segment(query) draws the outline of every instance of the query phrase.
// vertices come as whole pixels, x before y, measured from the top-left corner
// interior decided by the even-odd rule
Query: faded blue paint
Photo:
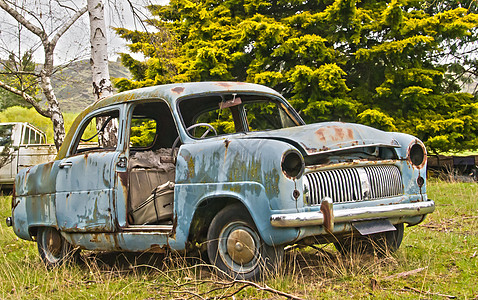
[[[16,235],[21,238],[27,240],[33,240],[29,231],[29,221],[28,214],[26,206],[27,206],[27,201],[26,197],[17,197],[14,201],[14,208],[12,209],[13,215],[13,229]]]
[[[282,172],[281,163],[284,154],[291,150],[299,152],[304,159],[313,155],[334,154],[368,146],[376,146],[393,149],[399,158],[389,159],[385,163],[396,165],[401,171],[404,190],[403,196],[369,201],[334,204],[334,211],[351,208],[397,204],[428,200],[425,187],[417,187],[417,177],[425,177],[426,165],[415,167],[407,160],[409,148],[415,143],[422,143],[412,136],[398,133],[387,133],[362,125],[331,122],[299,126],[277,130],[239,133],[200,140],[190,137],[185,129],[176,103],[183,98],[214,93],[255,93],[281,99],[287,104],[278,93],[266,87],[253,84],[219,82],[215,83],[185,83],[151,87],[118,94],[95,103],[78,116],[68,134],[55,162],[22,170],[16,178],[16,194],[13,215],[15,234],[24,239],[30,239],[36,227],[47,226],[59,228],[65,238],[74,245],[93,250],[158,251],[166,247],[177,250],[185,250],[188,240],[194,215],[204,201],[223,201],[228,198],[240,202],[247,208],[262,238],[268,244],[280,245],[294,242],[306,237],[328,233],[323,226],[313,226],[293,228],[273,227],[270,221],[271,215],[319,211],[321,207],[305,205],[303,199],[304,188],[303,177],[291,179]],[[167,102],[171,112],[182,142],[177,159],[173,209],[174,221],[170,231],[167,227],[155,229],[129,226],[127,221],[128,193],[128,168],[116,165],[122,159],[129,160],[129,129],[126,125],[132,117],[132,104],[147,99],[160,99]],[[73,143],[83,122],[94,113],[112,109],[119,110],[119,140],[116,150],[71,155]],[[307,166],[304,172],[313,172],[329,168],[343,168],[383,164],[383,161],[359,159],[351,154],[346,162]],[[422,221],[422,216],[391,219],[392,223],[407,223],[414,225]],[[335,224],[334,233],[340,233],[351,230],[350,224]],[[72,162],[72,167],[60,168],[60,163]],[[293,196],[293,191],[299,194],[298,199]]]
[[[361,147],[369,145],[378,144],[390,147],[400,147],[398,143],[390,133],[385,132],[366,126],[358,124],[352,124],[340,122],[326,122],[281,129],[272,131],[247,133],[250,138],[268,138],[290,140],[304,153],[310,155],[341,150],[345,148]]]
[[[60,169],[57,179],[56,204],[57,210],[58,226],[61,231],[82,231],[86,232],[90,231],[113,232],[115,228],[112,210],[113,204],[113,190],[114,182],[112,169],[112,165],[119,154],[118,152],[98,152],[85,155],[79,155],[63,159],[62,162],[71,162],[73,166]]]

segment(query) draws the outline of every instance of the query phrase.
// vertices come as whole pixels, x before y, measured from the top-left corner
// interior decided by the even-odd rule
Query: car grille
[[[377,199],[395,196],[402,195],[404,189],[399,168],[393,165],[384,165],[380,166],[372,166],[329,170],[305,174],[306,193],[306,201],[308,205],[318,205],[324,197],[330,197],[334,203],[352,202]]]

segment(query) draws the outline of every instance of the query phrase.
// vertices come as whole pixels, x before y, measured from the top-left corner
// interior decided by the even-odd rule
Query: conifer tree
[[[147,59],[143,62],[134,60],[130,55],[123,54],[123,62],[134,74],[133,80],[120,79],[116,84],[121,89],[173,82],[217,80],[232,80],[253,82],[270,86],[286,96],[307,122],[334,120],[358,122],[387,130],[397,130],[414,134],[425,141],[432,152],[478,149],[478,121],[476,97],[459,92],[457,65],[472,70],[477,63],[469,48],[477,38],[478,15],[456,1],[436,6],[422,0],[359,1],[353,0],[288,0],[171,0],[167,6],[153,5],[148,8],[154,17],[147,22],[156,28],[155,34],[118,29],[119,33],[131,42],[130,50],[144,55]]]

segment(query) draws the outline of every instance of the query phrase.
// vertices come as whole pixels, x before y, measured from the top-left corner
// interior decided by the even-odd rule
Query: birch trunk
[[[89,14],[90,26],[91,60],[90,59],[92,70],[92,83],[94,96],[96,101],[100,100],[113,94],[113,89],[109,74],[106,29],[104,17],[104,6],[101,0],[88,0],[87,5]],[[110,122],[102,133],[98,135],[99,144],[103,146],[113,146],[117,144],[117,129],[118,125],[113,122]],[[97,129],[99,130],[105,120],[104,118],[97,118]]]
[[[40,84],[47,101],[51,121],[53,125],[54,139],[55,146],[58,151],[64,141],[65,135],[64,119],[60,108],[59,103],[54,92],[53,87],[51,83],[51,77],[53,73],[53,55],[54,55],[53,51],[54,47],[50,47],[49,43],[44,43],[45,60],[43,68],[40,73]]]

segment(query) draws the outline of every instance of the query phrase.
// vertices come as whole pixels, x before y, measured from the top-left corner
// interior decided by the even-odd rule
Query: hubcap
[[[233,261],[239,264],[246,264],[254,258],[256,246],[254,240],[254,239],[248,231],[241,229],[235,229],[229,236],[227,242],[227,251]]]
[[[51,253],[52,256],[57,257],[60,255],[61,251],[61,246],[62,242],[61,240],[61,236],[55,232],[49,229],[46,235],[46,244],[47,248],[46,250]]]
[[[254,230],[243,221],[232,221],[226,225],[219,234],[218,253],[227,267],[237,273],[247,273],[252,271],[256,268],[260,258],[260,253],[259,249],[260,245],[260,238]]]

